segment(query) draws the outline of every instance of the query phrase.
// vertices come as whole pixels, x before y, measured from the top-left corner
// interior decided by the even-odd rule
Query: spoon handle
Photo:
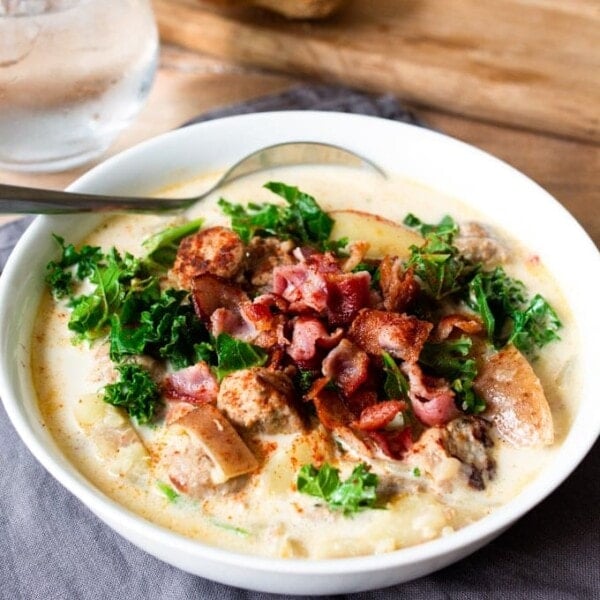
[[[179,210],[191,204],[189,199],[141,198],[135,197],[121,197],[58,191],[0,184],[0,214],[10,213],[63,214],[105,211],[111,211],[118,212],[122,211],[143,213],[170,212]]]

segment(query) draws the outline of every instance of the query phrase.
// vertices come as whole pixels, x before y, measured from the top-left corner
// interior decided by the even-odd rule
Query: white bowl
[[[376,118],[336,113],[288,112],[246,115],[217,120],[175,131],[144,143],[104,162],[76,182],[70,189],[83,192],[137,194],[150,193],[166,185],[184,181],[204,171],[223,168],[257,148],[285,141],[321,141],[340,145],[366,156],[388,171],[409,177],[471,204],[536,251],[561,284],[581,332],[581,348],[578,355],[584,375],[579,408],[570,431],[550,469],[546,469],[513,500],[489,516],[446,537],[384,555],[327,560],[274,559],[234,553],[202,544],[150,523],[118,505],[90,484],[65,458],[42,425],[29,372],[29,354],[31,331],[42,288],[45,265],[54,248],[51,231],[77,242],[98,222],[96,216],[40,217],[30,227],[14,250],[0,281],[0,393],[11,421],[30,450],[49,472],[107,524],[136,545],[163,560],[192,573],[239,587],[270,592],[315,595],[354,592],[387,586],[430,573],[464,557],[490,541],[548,495],[574,470],[600,434],[600,412],[597,408],[597,391],[600,387],[600,371],[596,362],[600,320],[596,302],[600,296],[599,279],[588,275],[600,273],[600,256],[594,244],[567,211],[538,185],[508,165],[468,145],[429,130]]]

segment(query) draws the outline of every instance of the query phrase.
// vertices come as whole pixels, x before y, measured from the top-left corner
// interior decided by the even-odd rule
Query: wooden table
[[[479,147],[499,157],[531,177],[558,199],[578,220],[596,243],[600,246],[600,145],[575,141],[478,121],[412,105],[416,113],[434,128]],[[283,90],[301,81],[291,77],[239,66],[169,46],[163,46],[157,78],[147,104],[133,125],[121,135],[101,160],[143,140],[174,128],[196,115],[208,109]],[[0,171],[0,182],[60,189],[68,185],[95,163],[64,172],[51,174],[28,174]],[[0,215],[0,223],[13,217]]]

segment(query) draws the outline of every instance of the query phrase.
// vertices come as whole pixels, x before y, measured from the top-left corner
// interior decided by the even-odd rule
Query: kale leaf
[[[151,298],[145,306],[142,301],[135,311],[123,311],[112,316],[109,338],[111,359],[117,363],[126,355],[145,354],[157,359],[168,359],[177,370],[195,364],[197,360],[196,346],[199,341],[208,337],[206,330],[189,303],[184,303],[188,297],[188,293],[182,290],[169,289],[161,293],[158,298]]]
[[[108,333],[112,316],[128,303],[135,303],[135,296],[147,294],[149,289],[157,290],[157,281],[152,278],[145,277],[140,261],[128,253],[123,256],[113,247],[104,258],[93,265],[89,280],[95,287],[91,293],[71,298],[69,305],[72,309],[68,327],[79,335],[79,339],[91,340],[102,337]]]
[[[143,242],[143,246],[146,251],[146,255],[143,260],[145,266],[152,271],[165,271],[171,267],[175,260],[179,244],[183,238],[197,232],[203,224],[204,220],[200,218],[178,225],[168,228],[155,234]]]
[[[282,239],[291,239],[299,244],[316,246],[322,250],[338,250],[347,244],[347,240],[331,241],[329,237],[333,228],[334,220],[322,210],[313,197],[292,186],[279,182],[268,182],[264,187],[283,198],[287,204],[262,204],[250,203],[245,207],[239,204],[233,204],[222,198],[219,201],[219,205],[225,214],[231,217],[231,226],[244,242],[247,243],[256,235],[264,237],[276,236]]]
[[[393,358],[389,353],[384,351],[382,354],[383,368],[386,375],[384,386],[384,391],[387,398],[393,400],[408,399],[408,395],[409,387],[408,382],[405,376],[400,370]]]
[[[261,348],[235,338],[225,333],[220,333],[215,340],[214,346],[217,357],[217,365],[216,372],[218,380],[221,381],[225,376],[234,371],[247,368],[264,365],[268,358],[268,353]]]
[[[541,295],[537,294],[531,300],[527,300],[525,287],[523,283],[508,276],[500,266],[491,271],[477,273],[469,283],[467,303],[481,315],[488,337],[497,348],[512,342],[518,349],[530,355],[534,354],[537,349],[552,341],[559,339],[557,332],[562,325],[555,311]]]
[[[409,248],[410,256],[407,265],[414,268],[414,272],[422,282],[425,293],[437,300],[460,291],[464,287],[466,278],[474,272],[477,268],[462,257],[457,247],[453,245],[454,236],[458,233],[458,227],[451,217],[447,216],[442,219],[438,225],[426,224],[410,213],[404,220],[404,224],[418,230],[426,240],[421,246],[414,245]]]
[[[369,472],[369,466],[363,463],[356,466],[349,477],[342,482],[339,476],[339,470],[325,462],[319,469],[309,464],[302,466],[297,476],[297,488],[299,492],[320,498],[326,501],[330,509],[342,511],[345,516],[373,507],[377,500],[376,490],[379,480],[377,475]]]
[[[115,367],[120,375],[120,379],[116,382],[105,386],[103,400],[111,405],[123,407],[131,417],[141,425],[152,421],[161,402],[160,392],[158,386],[153,380],[147,370],[134,363],[124,363]]]
[[[438,343],[426,343],[423,348],[418,361],[426,366],[433,374],[448,379],[451,389],[455,392],[457,403],[464,412],[478,414],[484,411],[486,407],[485,403],[475,392],[473,388],[473,382],[477,375],[477,369],[475,359],[469,357],[472,344],[471,338],[464,336],[457,339],[448,340]]]
[[[95,265],[104,257],[99,247],[85,245],[77,250],[73,244],[66,244],[63,238],[55,234],[51,235],[61,248],[61,258],[57,261],[51,261],[46,265],[47,272],[45,281],[50,287],[55,297],[59,299],[72,295],[73,266],[78,279],[82,280],[92,274]]]

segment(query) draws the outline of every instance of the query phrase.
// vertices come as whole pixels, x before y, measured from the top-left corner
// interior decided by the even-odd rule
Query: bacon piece
[[[394,400],[387,400],[367,407],[361,412],[359,420],[355,422],[355,426],[360,429],[366,431],[371,431],[384,428],[395,418],[397,414],[409,408],[406,402]]]
[[[244,302],[249,302],[248,295],[237,286],[230,283],[217,276],[209,274],[204,274],[195,278],[192,285],[192,297],[195,310],[199,317],[206,322],[217,309],[222,308],[235,311]]]
[[[195,277],[208,273],[214,275],[225,278],[231,278],[240,270],[244,259],[244,246],[238,235],[229,228],[217,226],[200,231],[181,240],[172,270],[183,288],[190,289]]]
[[[318,348],[331,348],[338,343],[343,334],[343,330],[339,328],[330,335],[321,321],[315,317],[301,315],[294,320],[293,325],[292,340],[287,352],[295,362],[306,363],[310,361],[315,357]]]
[[[211,316],[210,323],[210,328],[211,334],[216,337],[223,332],[237,339],[247,342],[253,342],[258,334],[257,330],[251,323],[244,319],[239,309],[218,308]]]
[[[289,309],[294,312],[303,312],[311,309],[319,313],[324,312],[327,306],[327,283],[324,275],[309,268],[306,263],[276,267],[273,271],[273,292],[281,296],[290,303]]]
[[[371,299],[370,292],[371,275],[366,271],[362,271],[357,273],[347,273],[339,275],[330,275],[327,279],[327,289],[328,293],[327,302],[327,313],[329,322],[333,325],[346,325],[351,323],[361,309],[369,306]]]
[[[345,404],[340,396],[335,391],[323,389],[328,382],[328,378],[323,378],[314,383],[309,393],[314,402],[318,418],[324,427],[332,433],[334,437],[350,450],[358,455],[371,457],[375,455],[377,451],[375,444],[369,439],[368,435],[353,427],[354,416]]]
[[[361,308],[368,306],[370,301],[370,276],[369,272],[351,273],[343,273],[331,253],[304,253],[304,249],[296,249],[295,253],[304,261],[297,264],[276,267],[273,271],[273,293],[280,295],[290,303],[289,309],[293,312],[301,312],[314,311],[320,314],[327,314],[330,323],[334,325],[348,324]]]
[[[367,389],[363,386],[355,393],[345,399],[345,403],[351,411],[356,417],[360,417],[362,411],[371,406],[377,404],[378,400],[378,395],[376,391],[371,389]]]
[[[362,384],[366,381],[368,376],[369,360],[368,355],[354,344],[346,339],[342,339],[340,343],[331,351],[323,361],[322,366],[323,375],[336,382],[340,390],[345,397],[350,396],[355,393]]]
[[[277,300],[275,295],[264,295],[257,298],[251,303],[244,303],[240,308],[240,314],[243,324],[240,330],[246,336],[247,340],[260,347],[269,349],[275,346],[285,346],[289,343],[284,334],[284,328],[288,318],[279,311],[288,304],[282,299]]]
[[[414,413],[423,424],[430,426],[444,425],[460,414],[454,403],[455,394],[444,379],[436,378],[424,374],[417,363],[403,363],[401,369],[409,378],[409,395]]]
[[[409,451],[413,444],[413,435],[410,427],[406,427],[400,430],[388,431],[384,430],[372,431],[368,431],[368,436],[372,438],[385,455],[396,460],[401,460],[407,451]]]
[[[436,327],[435,332],[435,341],[442,341],[447,339],[455,328],[469,334],[476,334],[481,332],[483,328],[482,324],[478,318],[470,315],[454,314],[450,314],[441,318]]]
[[[163,394],[168,400],[183,401],[195,404],[199,404],[212,403],[216,401],[218,392],[218,384],[207,363],[202,360],[196,364],[174,372],[167,376],[163,383]]]
[[[371,309],[362,309],[352,323],[348,334],[350,339],[369,354],[376,355],[381,355],[383,351],[387,351],[394,357],[410,362],[415,362],[418,358],[424,344],[433,326],[430,322],[420,320],[412,315],[393,313]]]
[[[320,421],[326,429],[333,430],[340,426],[349,426],[354,420],[354,416],[347,407],[337,392],[324,389],[323,382],[328,383],[328,379],[324,378],[316,381],[309,392],[308,396],[313,400],[318,417]]]
[[[383,296],[383,300],[385,309],[390,311],[401,312],[405,311],[407,307],[416,297],[420,291],[420,287],[414,276],[414,270],[411,268],[404,270],[401,259],[387,255],[381,262],[380,267],[380,286]]]

